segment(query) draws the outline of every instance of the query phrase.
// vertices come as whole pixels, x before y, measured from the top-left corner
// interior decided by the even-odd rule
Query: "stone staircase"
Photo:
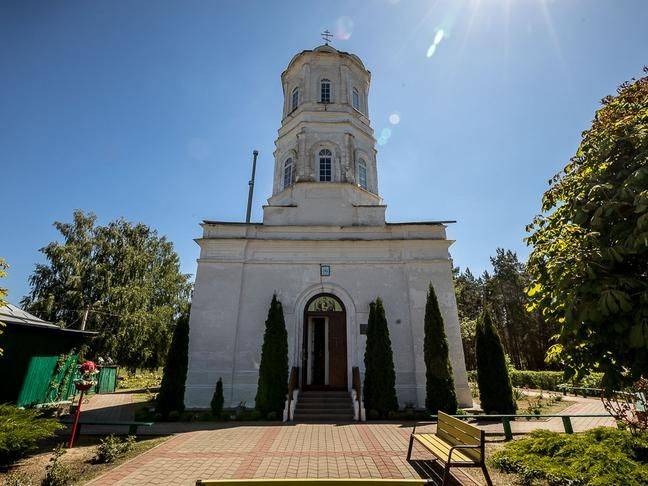
[[[350,393],[347,391],[301,391],[298,396],[297,404],[295,408],[294,421],[301,422],[348,422],[353,421],[353,406]]]

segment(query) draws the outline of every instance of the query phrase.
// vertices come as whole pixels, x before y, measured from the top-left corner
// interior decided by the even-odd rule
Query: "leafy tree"
[[[0,287],[0,308],[1,308],[7,305],[5,298],[7,294],[7,289]],[[6,277],[6,272],[5,270],[8,266],[4,260],[4,259],[0,258],[0,278]],[[0,334],[2,334],[2,328],[5,326],[4,323],[0,322]],[[2,356],[3,352],[2,348],[0,348],[0,356]]]
[[[503,348],[489,311],[485,309],[478,320],[476,331],[476,345],[477,379],[482,409],[487,413],[515,414],[516,405],[512,395],[512,388]]]
[[[375,409],[381,417],[386,417],[390,411],[398,411],[398,404],[395,386],[395,373],[393,357],[389,332],[382,300],[378,297],[375,302],[371,302],[367,330],[367,338],[364,358],[365,370],[363,393],[365,408],[370,411]]]
[[[22,301],[23,307],[44,319],[71,327],[86,328],[100,333],[92,343],[92,353],[111,357],[122,365],[133,369],[137,367],[154,368],[163,365],[176,321],[187,308],[191,286],[188,276],[180,273],[178,256],[173,250],[173,245],[144,224],[134,224],[121,219],[111,222],[104,226],[97,226],[95,214],[75,210],[72,223],[54,222],[64,241],[51,243],[41,249],[47,260],[47,264],[38,264],[30,279],[31,291]]]
[[[469,268],[462,272],[456,267],[453,270],[458,313],[466,366],[468,369],[472,370],[476,368],[475,357],[475,343],[474,345],[476,323],[479,315],[482,309],[483,293],[483,283],[480,278],[475,278]]]
[[[424,357],[426,368],[426,408],[435,415],[439,410],[451,414],[455,414],[457,410],[457,402],[451,365],[449,359],[449,350],[443,321],[434,289],[430,282],[427,298],[424,325]]]
[[[527,228],[532,234],[527,240],[532,249],[528,265],[534,282],[529,292],[534,304],[546,317],[560,325],[558,342],[551,350],[552,356],[562,361],[568,378],[575,374],[582,375],[592,370],[604,371],[604,386],[615,388],[633,382],[648,370],[648,120],[646,112],[648,104],[648,76],[620,86],[617,95],[604,98],[589,130],[583,132],[581,143],[575,155],[561,172],[552,178],[542,200],[542,211]]]
[[[214,417],[218,418],[222,415],[224,403],[223,385],[222,378],[219,378],[216,384],[215,390],[210,404],[211,410]]]
[[[545,361],[546,353],[550,346],[550,340],[554,330],[553,326],[536,310],[529,311],[530,300],[526,293],[530,280],[525,264],[519,261],[515,252],[497,248],[495,256],[490,258],[492,271],[483,273],[481,277],[475,278],[468,268],[463,272],[454,268],[455,288],[464,352],[468,369],[475,369],[475,331],[478,318],[485,306],[491,310],[506,353],[518,369],[545,369],[548,365]]]
[[[186,311],[178,321],[174,331],[172,341],[169,350],[157,399],[156,411],[166,419],[172,411],[183,412],[185,407],[184,403],[185,385],[188,368],[189,321],[189,311]]]
[[[288,390],[288,350],[287,335],[282,306],[275,293],[273,296],[265,326],[260,365],[257,392],[255,400],[255,408],[264,416],[273,413],[280,417],[283,411]]]

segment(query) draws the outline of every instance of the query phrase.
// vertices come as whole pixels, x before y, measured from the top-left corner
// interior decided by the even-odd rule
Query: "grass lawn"
[[[138,439],[133,449],[112,463],[108,464],[96,464],[92,461],[101,437],[97,436],[82,436],[74,448],[67,451],[62,457],[61,462],[70,468],[73,477],[78,479],[70,484],[82,484],[142,453],[166,441],[169,436]],[[16,483],[23,486],[40,485],[45,475],[45,469],[51,458],[53,448],[61,442],[65,442],[66,438],[60,436],[50,440],[44,441],[34,453],[12,465],[8,470],[0,470],[0,484],[4,484],[10,477],[20,477],[24,482]]]

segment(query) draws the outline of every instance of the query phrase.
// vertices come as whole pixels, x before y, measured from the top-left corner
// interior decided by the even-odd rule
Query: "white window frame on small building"
[[[328,79],[322,79],[320,82],[320,103],[331,103],[332,96],[331,95],[331,81]]]
[[[332,152],[328,149],[321,149],[318,155],[319,159],[318,172],[320,182],[332,182],[332,160],[333,156]]]
[[[358,163],[358,185],[364,189],[367,190],[368,186],[367,181],[367,167],[366,163],[364,159],[360,159]]]
[[[359,92],[357,88],[353,88],[352,93],[352,104],[353,108],[359,111],[360,111],[360,103]]]
[[[294,174],[295,170],[292,157],[285,160],[283,168],[283,188],[286,189],[294,184]]]
[[[297,87],[293,89],[291,96],[291,111],[292,111],[296,110],[299,104],[299,88]]]

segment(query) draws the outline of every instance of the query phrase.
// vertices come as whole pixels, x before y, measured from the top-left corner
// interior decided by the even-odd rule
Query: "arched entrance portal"
[[[305,307],[302,352],[302,387],[306,390],[310,389],[323,390],[347,389],[347,353],[346,330],[346,311],[341,301],[336,297],[330,294],[319,294],[311,299]]]

